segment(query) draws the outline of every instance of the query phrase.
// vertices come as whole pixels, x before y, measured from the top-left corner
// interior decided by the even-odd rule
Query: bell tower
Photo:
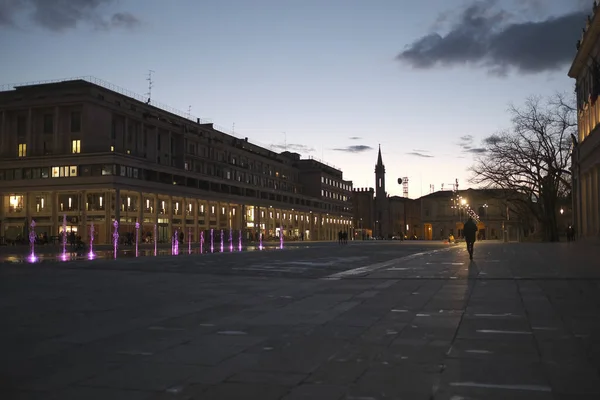
[[[382,161],[381,149],[379,144],[378,159],[375,167],[376,189],[376,198],[386,198],[385,183],[385,167]]]
[[[375,168],[376,187],[375,192],[375,218],[374,235],[384,238],[389,237],[389,225],[388,200],[385,188],[385,167],[382,160],[381,149],[379,144],[378,158]]]

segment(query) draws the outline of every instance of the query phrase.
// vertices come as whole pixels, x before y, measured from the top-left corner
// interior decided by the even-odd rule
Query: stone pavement
[[[463,246],[388,242],[298,248],[290,251],[209,255],[127,259],[101,262],[0,266],[0,398],[5,399],[356,399],[600,399],[600,290],[600,261],[596,249],[579,244],[476,243],[474,262],[470,262]],[[255,265],[281,270],[302,266],[304,270],[291,273],[248,268]]]

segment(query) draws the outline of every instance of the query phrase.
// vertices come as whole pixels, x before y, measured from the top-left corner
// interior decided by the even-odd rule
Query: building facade
[[[600,105],[598,99],[600,92],[600,19],[595,1],[592,14],[588,17],[581,39],[577,43],[577,52],[568,74],[572,78],[576,80],[578,137],[573,140],[574,144],[572,155],[574,225],[579,236],[600,239]]]
[[[495,240],[520,241],[523,235],[521,225],[516,215],[510,212],[511,206],[506,202],[498,191],[485,189],[468,189],[456,191],[438,191],[420,198],[422,229],[421,238],[425,240],[446,240],[451,234],[456,238],[463,238],[464,222],[471,216],[476,220],[478,227],[478,240],[488,239]]]
[[[212,124],[180,115],[99,81],[72,80],[52,83],[12,87],[0,92],[0,235],[7,241],[26,237],[29,221],[36,220],[36,232],[56,241],[65,223],[67,232],[74,232],[86,241],[93,223],[96,243],[108,243],[111,237],[113,221],[119,221],[120,231],[132,232],[136,223],[140,224],[142,238],[152,238],[156,225],[158,241],[168,241],[176,230],[197,241],[202,231],[241,231],[246,239],[255,239],[261,233],[266,238],[276,238],[282,232],[287,239],[328,240],[336,239],[338,230],[349,230],[352,226],[351,182],[342,179],[342,171],[310,159],[311,168],[320,169],[322,178],[316,180],[305,177],[309,172],[299,155],[279,154],[218,130]],[[328,195],[316,195],[327,186]]]
[[[373,237],[373,229],[375,225],[375,197],[373,188],[354,188],[352,195],[352,201],[354,214],[353,215],[355,233],[354,238],[357,240],[364,240]]]

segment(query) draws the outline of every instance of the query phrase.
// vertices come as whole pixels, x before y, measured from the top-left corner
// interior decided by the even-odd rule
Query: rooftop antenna
[[[232,133],[235,137],[235,121],[232,125]]]
[[[191,111],[192,107],[190,104],[188,107],[187,114],[187,118],[190,119],[191,119]]]
[[[148,82],[148,92],[146,93],[148,97],[146,104],[150,104],[151,102],[151,93],[153,86],[152,74],[156,71],[153,70],[148,70],[148,76],[146,79]]]
[[[287,136],[286,132],[283,132],[284,136],[284,151],[287,151]]]

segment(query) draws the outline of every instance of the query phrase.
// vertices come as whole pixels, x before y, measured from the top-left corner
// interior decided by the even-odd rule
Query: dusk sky
[[[91,75],[140,94],[148,92],[147,72],[154,69],[152,99],[186,112],[191,105],[191,115],[208,119],[230,131],[235,123],[235,134],[280,152],[284,148],[318,158],[343,169],[344,177],[353,181],[355,187],[374,186],[374,168],[379,143],[387,172],[386,186],[390,194],[402,194],[397,178],[409,176],[410,198],[429,193],[430,183],[439,191],[443,182],[447,189],[458,177],[461,189],[469,187],[469,169],[484,137],[511,126],[507,110],[509,103],[519,104],[531,95],[550,95],[557,92],[573,93],[574,83],[566,74],[593,1],[561,0],[504,0],[479,2],[454,0],[213,0],[0,0],[0,83],[16,83]]]

